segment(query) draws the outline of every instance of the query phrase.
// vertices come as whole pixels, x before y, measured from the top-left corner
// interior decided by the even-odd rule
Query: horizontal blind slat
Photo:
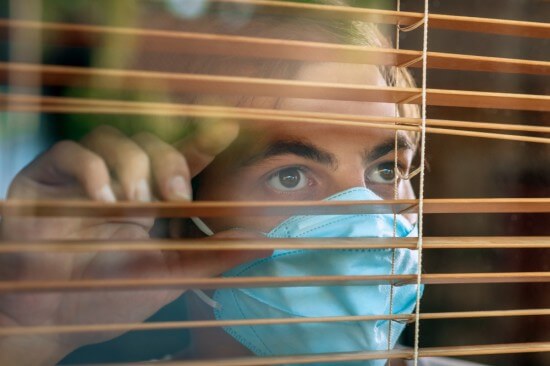
[[[343,249],[390,249],[394,248],[417,249],[417,238],[404,238],[344,238],[300,239],[265,239],[261,240],[243,239],[225,239],[195,240],[191,239],[179,240],[118,241],[89,241],[83,240],[73,241],[69,240],[59,241],[23,241],[19,242],[5,241],[0,244],[0,253],[47,252],[89,252],[128,251],[157,251],[161,250],[194,251],[246,250],[287,249],[313,249],[320,250]],[[423,249],[527,249],[531,248],[550,249],[550,237],[525,237],[423,237]]]
[[[424,16],[422,13],[373,9],[355,7],[311,4],[299,2],[292,2],[257,0],[215,0],[219,2],[249,4],[254,6],[255,11],[260,13],[290,15],[295,16],[304,16],[325,19],[349,19],[386,24],[412,25],[422,20]],[[429,18],[429,27],[434,28],[515,36],[539,38],[550,38],[550,24],[534,22],[499,19],[448,15],[430,13]]]
[[[293,214],[341,214],[364,213],[397,213],[413,207],[417,204],[417,200],[409,199],[405,200],[363,201],[319,201],[255,202],[223,201],[211,202],[202,201],[186,202],[137,202],[123,201],[115,203],[108,203],[88,201],[65,200],[49,201],[24,201],[8,200],[0,201],[0,215],[43,216],[99,216],[115,217],[134,216],[179,217],[216,217],[233,215],[248,216],[264,215],[275,216]]]
[[[29,201],[17,200],[0,200],[0,215],[23,216],[69,216],[92,217],[192,217],[221,217],[233,215],[248,216],[264,215],[269,216],[313,214],[350,214],[361,213],[365,214],[414,213],[419,200],[411,199],[399,200],[353,201],[281,201],[277,202],[265,201],[225,201],[163,202],[138,202],[122,201],[114,203],[74,200]],[[424,199],[424,210],[425,214],[448,213],[550,213],[550,198],[472,198],[470,199]]]
[[[134,109],[103,107],[78,107],[56,106],[43,106],[9,105],[3,110],[12,112],[33,113],[78,114],[103,115],[148,116],[187,116],[204,117],[208,114],[203,114],[199,112],[159,110],[154,109],[138,110]],[[276,121],[281,121],[294,123],[298,124],[302,123],[354,127],[365,127],[419,132],[419,127],[396,124],[365,122],[338,121],[334,120],[296,119],[289,117],[259,117],[252,115],[238,117],[241,123],[244,120],[256,122],[267,121],[271,122]],[[535,143],[550,144],[550,138],[526,136],[500,133],[491,133],[457,129],[426,127],[426,133],[472,137],[513,141],[518,141]],[[534,128],[514,125],[510,130],[529,130]],[[501,129],[506,129],[505,125],[495,126]]]
[[[93,87],[113,88],[113,78],[120,78],[123,86],[131,89],[169,88],[174,91],[200,93],[304,98],[309,99],[363,101],[387,103],[401,103],[420,104],[420,88],[384,87],[364,85],[311,82],[291,80],[222,76],[130,70],[95,68],[89,68],[36,64],[12,63],[1,62],[0,67],[0,76],[6,80],[9,76],[24,85],[28,75],[34,74],[47,86],[59,85],[88,86],[86,78],[93,77]],[[436,89],[427,89],[427,105],[482,108],[496,108],[516,110],[550,111],[550,96],[539,95]],[[150,81],[155,81],[155,87],[151,86]]]
[[[392,117],[310,112],[285,110],[275,110],[256,108],[228,107],[151,102],[81,98],[42,96],[0,93],[0,101],[4,102],[3,108],[10,110],[16,106],[22,111],[54,111],[59,114],[65,110],[69,113],[78,111],[80,109],[70,109],[69,106],[81,107],[80,111],[85,111],[91,113],[95,110],[109,111],[113,113],[132,113],[169,114],[174,111],[174,115],[199,117],[230,118],[258,121],[273,121],[304,123],[335,124],[344,124],[352,126],[381,126],[381,124],[397,124],[397,127],[412,130],[419,130],[420,119],[407,117]],[[519,124],[506,124],[491,122],[480,122],[432,119],[427,119],[426,124],[430,126],[468,128],[473,129],[487,129],[544,133],[550,133],[550,127]],[[47,109],[52,106],[58,107],[54,109]]]
[[[351,286],[380,285],[378,284],[411,285],[416,283],[417,274],[402,274],[398,275],[368,275],[346,276],[313,276],[281,277],[235,277],[213,278],[167,278],[153,279],[149,278],[133,279],[112,279],[60,281],[0,281],[0,293],[71,291],[103,291],[107,290],[152,289],[182,288],[189,289],[247,288],[264,287],[300,287],[344,285]],[[421,283],[432,285],[470,284],[526,283],[550,283],[550,272],[502,272],[500,273],[452,273],[422,274]]]
[[[317,323],[358,322],[384,320],[411,322],[415,320],[414,314],[391,314],[389,315],[368,315],[346,316],[314,317],[280,318],[247,319],[231,320],[208,320],[186,321],[174,321],[139,323],[121,323],[70,325],[28,326],[12,326],[0,327],[0,336],[51,334],[84,333],[91,332],[120,331],[153,330],[182,329],[256,325],[265,325]],[[518,309],[514,310],[469,311],[459,312],[421,313],[420,320],[460,319],[469,318],[490,318],[532,316],[545,316],[550,315],[550,309]]]
[[[216,34],[169,31],[152,29],[114,27],[61,23],[55,23],[0,19],[0,27],[31,29],[46,31],[51,30],[115,36],[138,36],[143,43],[142,47],[148,52],[190,53],[197,54],[266,58],[324,62],[336,62],[398,66],[407,64],[411,67],[421,67],[421,51],[316,42]],[[540,61],[436,52],[427,52],[428,68],[457,70],[550,75],[550,62]]]

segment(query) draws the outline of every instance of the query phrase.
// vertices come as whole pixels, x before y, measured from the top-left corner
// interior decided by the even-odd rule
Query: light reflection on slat
[[[248,216],[262,215],[269,216],[343,214],[378,214],[401,213],[415,213],[418,200],[410,199],[396,200],[364,201],[230,201],[159,202],[144,202],[123,201],[111,203],[77,200],[47,200],[43,201],[27,200],[0,200],[0,216],[54,216],[99,217],[226,217],[231,215]],[[424,199],[424,214],[448,213],[550,213],[550,198],[473,198],[469,199]]]
[[[421,121],[419,118],[374,116],[296,111],[253,108],[231,107],[181,104],[177,103],[141,102],[118,100],[41,96],[17,94],[0,94],[0,101],[4,101],[7,106],[16,105],[28,107],[63,106],[102,108],[117,108],[132,112],[137,110],[171,113],[179,113],[183,116],[220,118],[233,118],[237,119],[265,121],[269,120],[320,123],[346,123],[357,122],[352,126],[361,126],[365,124],[397,124],[399,128],[414,130],[418,130]],[[490,122],[479,122],[433,119],[427,119],[426,124],[430,126],[467,128],[472,129],[489,129],[509,131],[522,131],[527,132],[550,133],[550,127],[521,124],[505,124]],[[58,108],[57,113],[62,111]]]
[[[412,314],[392,314],[387,315],[344,316],[320,317],[277,318],[234,320],[208,320],[153,322],[147,323],[121,323],[99,324],[67,325],[0,327],[0,336],[51,334],[58,334],[77,333],[149,330],[184,329],[256,325],[273,325],[282,324],[315,323],[358,322],[366,321],[389,320],[404,322],[412,322],[416,317]],[[493,318],[527,316],[545,316],[550,315],[550,309],[519,309],[513,310],[474,311],[458,312],[420,313],[420,320],[480,318]]]
[[[39,76],[45,86],[61,86],[68,85],[84,87],[90,87],[89,79],[93,78],[93,87],[111,89],[116,85],[123,88],[151,90],[155,88],[168,89],[172,91],[213,94],[219,94],[306,98],[311,99],[358,101],[420,104],[421,88],[390,87],[350,84],[314,82],[292,80],[192,74],[99,68],[88,68],[50,65],[0,62],[0,76],[5,80],[9,77],[19,85],[24,86],[29,75]],[[538,111],[550,111],[550,96],[541,95],[503,93],[439,89],[427,89],[427,105],[478,108],[491,108]],[[119,79],[120,83],[113,83],[113,79]]]
[[[50,113],[91,114],[126,115],[130,116],[137,115],[141,116],[145,115],[164,116],[185,116],[206,117],[198,113],[194,113],[164,110],[160,109],[132,110],[124,108],[86,107],[48,106],[40,106],[8,105],[5,110],[11,112],[34,113]],[[357,122],[326,120],[296,119],[290,117],[259,117],[252,115],[239,117],[240,121],[246,120],[256,122],[267,121],[271,122],[279,120],[298,124],[301,123],[308,123],[361,128],[363,127],[389,129],[397,130],[418,131],[419,127],[410,126],[395,124],[396,125],[365,122]],[[437,134],[465,136],[512,141],[517,141],[550,144],[550,138],[546,138],[495,133],[490,133],[464,130],[427,127],[425,132]]]
[[[215,0],[219,2],[249,4],[254,5],[255,11],[270,14],[282,14],[296,16],[304,16],[316,18],[335,19],[350,19],[387,24],[411,25],[417,23],[423,19],[423,14],[412,12],[403,12],[344,6],[334,6],[288,1],[244,0]],[[431,13],[429,17],[429,28],[436,28],[518,36],[541,38],[550,38],[550,24],[542,23],[486,18],[435,14]]]
[[[68,240],[58,241],[3,242],[0,246],[0,253],[51,252],[99,252],[122,251],[156,251],[160,250],[185,251],[255,250],[296,249],[315,249],[320,250],[343,249],[387,249],[398,248],[415,249],[417,245],[417,238],[334,238],[312,239],[278,239],[250,240],[252,239],[200,240],[187,239],[181,240],[160,240],[154,239],[147,241],[88,241],[84,240],[72,241]],[[550,237],[423,237],[423,249],[526,249],[531,248],[550,249]]]
[[[27,29],[43,31],[60,31],[76,33],[116,36],[139,37],[147,52],[158,52],[185,53],[285,59],[308,61],[359,63],[397,66],[407,64],[411,67],[420,67],[421,61],[410,63],[421,56],[423,52],[410,50],[377,48],[361,46],[279,39],[272,39],[218,34],[198,33],[137,28],[129,28],[60,23],[49,23],[32,21],[0,19],[0,27]],[[546,75],[550,74],[550,62],[540,61],[432,52],[427,52],[429,68],[494,72],[535,74]]]
[[[417,274],[401,274],[398,275],[319,276],[259,277],[191,278],[165,278],[119,279],[60,280],[46,280],[4,281],[0,282],[0,293],[13,292],[89,291],[124,290],[134,289],[141,290],[157,290],[170,288],[199,289],[268,287],[302,287],[339,285],[340,286],[358,286],[388,284],[399,286],[416,284]],[[471,284],[524,283],[543,283],[550,282],[550,272],[506,272],[502,273],[460,273],[422,274],[421,283],[430,285]]]

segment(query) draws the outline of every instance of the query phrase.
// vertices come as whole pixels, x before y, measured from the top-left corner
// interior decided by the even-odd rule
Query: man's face
[[[394,195],[395,130],[366,127],[349,127],[314,124],[267,122],[249,123],[243,125],[238,139],[233,146],[223,153],[201,174],[200,187],[196,193],[198,200],[245,200],[254,201],[321,200],[333,194],[354,187],[366,187],[385,199],[392,199]],[[300,80],[369,85],[385,85],[385,81],[374,66],[360,65],[317,64],[303,67],[296,77]],[[395,104],[315,100],[287,98],[278,101],[277,108],[284,110],[308,111],[390,117],[395,116]],[[204,220],[215,232],[235,227],[240,227],[267,232],[285,218],[277,217],[240,217]],[[412,135],[400,131],[397,135],[397,167],[403,173],[408,173],[415,151]],[[398,198],[413,198],[414,194],[409,181],[398,181]],[[262,100],[257,98],[256,105],[261,106]]]

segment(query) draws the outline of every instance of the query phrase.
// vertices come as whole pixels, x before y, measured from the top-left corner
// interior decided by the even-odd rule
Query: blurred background
[[[521,197],[550,197],[550,145],[428,134],[426,147],[428,167],[425,198]],[[168,140],[174,140],[186,134],[179,119],[165,117],[126,117],[47,115],[28,113],[0,113],[0,197],[4,197],[9,183],[17,171],[55,141],[64,138],[79,138],[98,123],[110,123],[128,133],[149,128]],[[93,0],[0,0],[0,17],[126,27],[173,28],[180,22],[197,20],[208,8],[207,0],[119,0],[110,2]],[[129,68],[136,65],[135,55],[145,52],[153,52],[168,65],[179,57],[160,45],[146,45],[127,37],[103,37],[79,33],[10,31],[0,27],[0,59],[4,61],[116,68]],[[463,320],[426,320],[421,323],[421,346],[437,346],[550,341],[550,316]],[[422,302],[421,312],[550,308],[550,284],[521,284],[427,286]],[[469,250],[425,250],[424,273],[470,272],[523,272],[550,271],[550,256],[547,249]],[[550,214],[447,214],[426,216],[424,235],[429,236],[519,236],[550,235]],[[432,29],[429,34],[429,51],[550,61],[550,40],[491,35]],[[438,70],[429,70],[427,78],[429,88],[489,91],[550,95],[550,80],[548,76]],[[550,22],[550,2],[542,0],[437,0],[429,2],[432,13],[546,22]],[[428,118],[550,126],[550,114],[510,110],[428,107]],[[8,88],[9,83],[2,82],[1,91],[20,91],[31,94],[107,98],[114,97],[113,91],[74,86],[41,88],[39,84]],[[545,353],[468,357],[464,359],[500,366],[550,366],[550,355]],[[400,48],[421,50],[422,28],[400,34]],[[241,26],[254,12],[252,6],[238,9],[227,9],[227,21],[235,27]],[[131,100],[168,101],[170,97],[158,90],[154,93],[139,91],[126,91],[123,98]],[[352,5],[396,10],[396,1],[355,0]],[[401,0],[401,10],[423,12],[423,0]],[[410,328],[403,336],[402,342],[411,346],[413,336]],[[413,69],[413,73],[420,86],[421,70]],[[394,38],[393,29],[386,29],[389,37]]]

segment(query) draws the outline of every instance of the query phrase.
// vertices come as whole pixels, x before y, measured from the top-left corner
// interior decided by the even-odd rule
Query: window
[[[113,1],[10,0],[3,4],[0,26],[2,40],[0,138],[1,185],[5,199],[0,202],[0,360],[2,364],[127,364],[169,361],[176,365],[328,364],[375,365],[546,365],[549,361],[549,219],[550,205],[548,59],[550,31],[548,1],[410,1],[119,0]]]

